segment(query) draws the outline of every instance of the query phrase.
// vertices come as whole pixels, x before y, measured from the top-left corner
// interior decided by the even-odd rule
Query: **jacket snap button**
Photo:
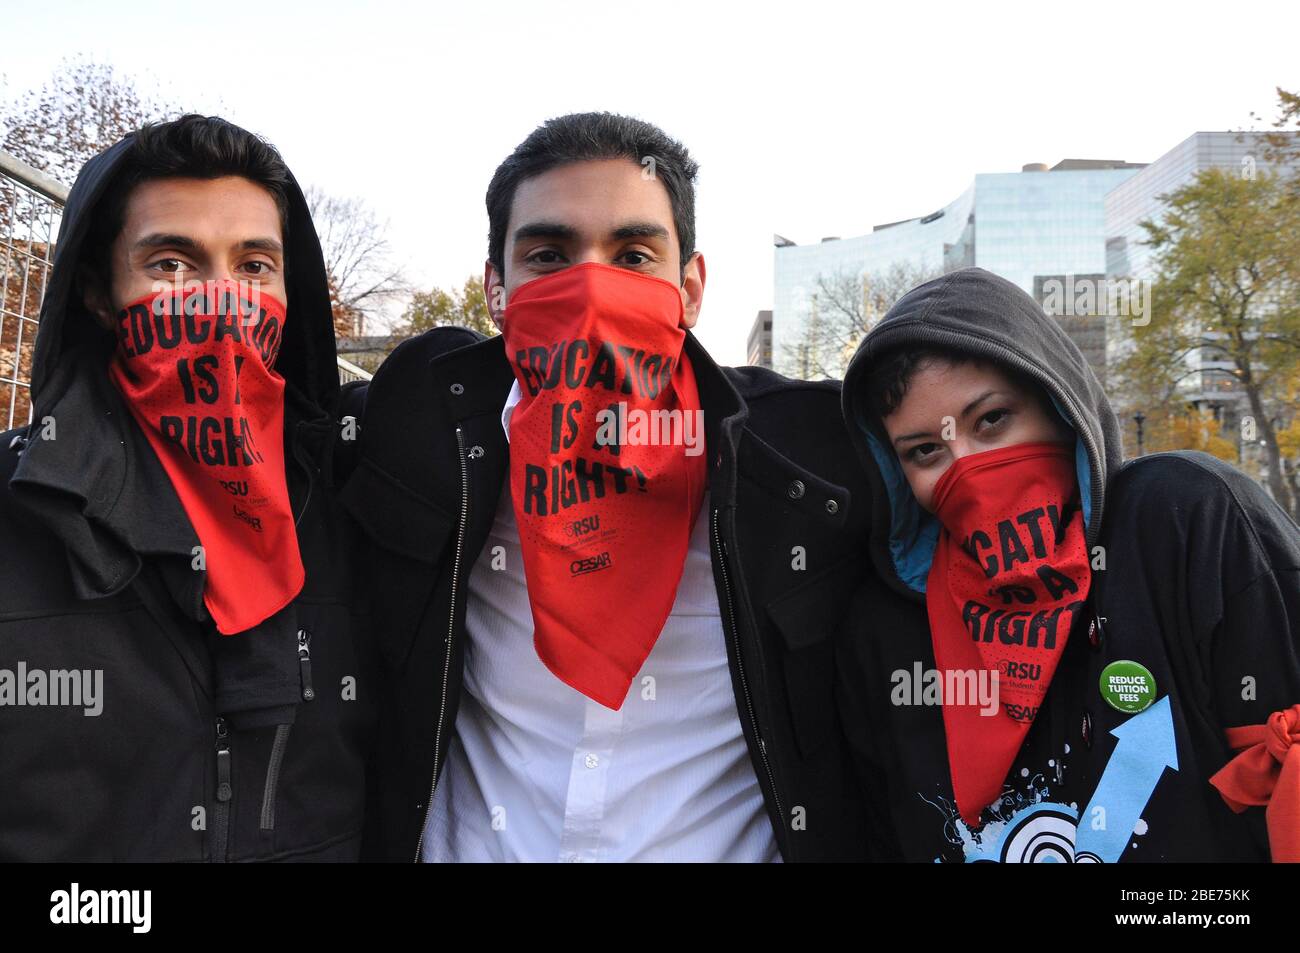
[[[472,459],[477,459],[483,457],[485,450],[479,445],[473,445],[468,452],[468,456]]]
[[[464,388],[462,384],[458,383],[454,383],[450,385],[451,393],[458,396],[464,393]]]
[[[1105,635],[1100,616],[1094,615],[1090,623],[1088,638],[1091,646],[1094,650],[1098,650],[1103,646]]]
[[[825,504],[826,511],[831,514],[837,513],[838,509],[838,503],[833,499],[828,499]]]
[[[1091,748],[1092,744],[1092,718],[1090,712],[1085,710],[1083,714],[1081,728],[1081,735],[1084,742],[1087,747]]]
[[[795,480],[790,485],[788,489],[788,495],[790,499],[797,500],[803,497],[805,492],[805,486],[801,480]]]

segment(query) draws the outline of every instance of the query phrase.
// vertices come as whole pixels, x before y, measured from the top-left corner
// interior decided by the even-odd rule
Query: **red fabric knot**
[[[1267,737],[1265,742],[1268,751],[1280,764],[1284,762],[1296,743],[1300,741],[1300,703],[1288,709],[1279,710],[1270,715],[1266,723]]]
[[[1209,780],[1233,812],[1241,813],[1251,806],[1264,806],[1273,862],[1300,862],[1300,703],[1272,713],[1264,723],[1226,729],[1228,746],[1239,753]]]

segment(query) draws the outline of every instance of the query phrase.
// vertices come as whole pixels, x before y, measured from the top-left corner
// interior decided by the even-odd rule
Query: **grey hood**
[[[900,346],[945,346],[1025,373],[1046,391],[1058,412],[1076,432],[1076,469],[1089,548],[1099,536],[1108,481],[1118,470],[1122,459],[1121,430],[1096,374],[1057,321],[1046,314],[1033,298],[1013,283],[980,268],[966,268],[922,284],[903,296],[861,342],[844,377],[842,403],[847,428],[874,490],[870,554],[877,572],[896,590],[915,598],[923,594],[940,527],[937,519],[920,507],[879,424],[872,420],[865,397],[873,363],[884,353]]]

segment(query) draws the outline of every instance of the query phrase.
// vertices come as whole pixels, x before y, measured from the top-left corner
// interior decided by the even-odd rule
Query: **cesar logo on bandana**
[[[593,572],[610,567],[612,562],[609,552],[603,552],[596,556],[575,560],[570,565],[570,571],[572,575],[578,575]]]

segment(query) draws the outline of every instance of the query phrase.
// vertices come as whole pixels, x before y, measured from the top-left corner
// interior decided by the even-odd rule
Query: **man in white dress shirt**
[[[387,679],[379,754],[372,773],[366,857],[410,861],[749,861],[861,859],[872,855],[866,804],[835,713],[831,633],[866,569],[869,496],[840,418],[838,381],[796,382],[760,368],[719,368],[689,332],[700,316],[706,273],[694,236],[694,161],[683,146],[649,123],[605,112],[552,118],[524,140],[497,170],[486,195],[490,226],[485,288],[492,317],[504,334],[488,338],[459,328],[439,327],[397,348],[368,386],[358,465],[342,497],[369,537],[371,611]],[[683,421],[697,413],[701,440],[683,425],[680,445],[631,448],[592,444],[589,429],[598,406],[666,396]],[[545,533],[559,506],[576,534],[598,524],[614,558],[581,564]],[[575,449],[606,464],[561,460],[570,433],[584,436]]]

